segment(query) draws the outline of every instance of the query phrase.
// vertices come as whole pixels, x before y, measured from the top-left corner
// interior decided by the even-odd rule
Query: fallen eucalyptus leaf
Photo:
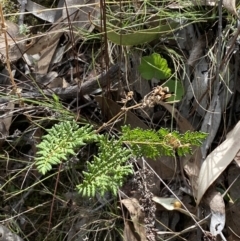
[[[239,121],[232,131],[227,134],[226,140],[215,149],[208,155],[206,159],[203,163],[200,170],[198,181],[198,190],[196,203],[199,204],[202,198],[206,191],[232,161],[239,150],[240,148],[240,121]]]
[[[55,19],[55,17],[57,10],[46,8],[45,7],[34,2],[30,0],[25,1],[27,2],[26,6],[26,10],[32,14],[36,17],[37,17],[45,21],[47,21],[53,23],[54,23]]]

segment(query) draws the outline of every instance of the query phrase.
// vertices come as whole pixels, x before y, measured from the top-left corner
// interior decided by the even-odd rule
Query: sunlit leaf
[[[171,74],[171,70],[168,66],[166,59],[162,58],[159,54],[155,53],[151,54],[153,55],[143,57],[139,66],[139,71],[142,77],[147,80],[152,80],[150,79],[155,78],[161,80],[167,79]]]

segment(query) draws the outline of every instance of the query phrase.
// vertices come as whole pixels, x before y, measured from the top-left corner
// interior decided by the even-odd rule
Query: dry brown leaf
[[[240,147],[240,121],[239,121],[232,131],[227,134],[226,140],[207,156],[206,160],[202,164],[198,180],[198,182],[197,205],[199,204],[203,196],[207,190],[218,177],[226,168],[232,161],[238,151]]]
[[[91,24],[89,20],[89,16],[91,17],[91,21],[95,21],[95,19],[94,18],[98,16],[98,11],[96,7],[99,3],[95,1],[97,0],[87,0],[89,1],[81,0],[67,0],[63,2],[65,2],[65,6],[67,5],[68,10],[66,12],[66,7],[63,11],[62,16],[67,19],[69,13],[73,28],[81,28],[87,30],[88,30]]]
[[[132,222],[128,220],[125,221],[125,222],[123,234],[123,241],[140,241],[138,236],[136,234],[134,230],[134,227]]]
[[[40,52],[41,57],[38,62],[38,73],[45,74],[47,73],[53,57],[57,49],[59,40],[62,35],[64,31],[69,31],[68,14],[70,18],[71,23],[71,27],[75,30],[76,29],[83,29],[88,31],[91,24],[89,20],[89,13],[93,17],[97,17],[98,13],[97,7],[94,4],[96,0],[92,0],[87,3],[91,6],[87,6],[83,0],[79,1],[80,0],[66,0],[65,3],[69,9],[68,8],[68,12],[64,7],[62,14],[62,16],[54,26],[48,34],[31,44],[30,48],[27,51],[28,54],[35,54]],[[77,41],[77,39],[81,38],[81,34],[76,31],[72,31],[70,35],[69,39],[75,39],[69,42],[65,47],[67,49],[72,47]]]
[[[144,221],[144,216],[145,216],[141,209],[141,207],[137,199],[133,198],[131,199],[124,199],[121,201],[124,206],[126,207],[129,212],[134,228],[134,230],[132,230],[127,227],[127,233],[125,230],[124,233],[128,236],[132,236],[137,237],[139,236],[140,237],[135,239],[138,241],[147,241],[146,232]],[[126,239],[124,240],[129,241],[131,241],[132,240]],[[130,235],[129,232],[132,232]],[[136,236],[137,233],[138,236]]]
[[[229,169],[228,167],[228,172],[227,176],[228,186],[231,187],[229,191],[230,199],[231,197],[232,202],[234,202],[238,200],[240,200],[240,191],[239,193],[240,187],[240,179],[239,174],[240,176],[240,170],[238,166],[236,165],[230,165]]]
[[[37,67],[37,72],[40,74],[45,74],[47,73],[52,61],[52,59],[54,55],[58,45],[60,36],[62,35],[62,32],[57,40],[56,38],[56,42],[55,42],[51,45],[46,47],[41,53],[41,57],[38,62]]]
[[[66,0],[64,4],[68,6],[68,12],[70,16],[69,16],[72,22],[71,24],[74,30],[79,30],[81,29],[90,32],[96,27],[91,23],[98,24],[99,24],[100,18],[99,1],[93,0]],[[78,42],[78,40],[82,38],[81,33],[81,31],[73,31],[74,40],[69,42],[66,47],[66,49],[71,48],[72,48],[72,45]],[[67,17],[67,13],[65,9],[63,9],[63,18]],[[69,39],[72,39],[72,36],[70,35]],[[90,16],[91,22],[89,19]]]
[[[36,36],[33,38],[31,43],[27,45],[26,53],[31,55],[39,53],[44,50],[46,51],[47,48],[57,43],[58,43],[59,39],[63,33],[64,31],[64,27],[62,23],[59,23],[51,30],[45,34],[38,37],[39,36]]]

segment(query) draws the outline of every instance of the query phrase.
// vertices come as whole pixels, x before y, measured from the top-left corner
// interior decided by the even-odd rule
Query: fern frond
[[[80,128],[75,121],[65,121],[67,122],[62,122],[53,126],[51,129],[47,130],[48,134],[44,136],[41,143],[37,145],[38,151],[36,155],[36,164],[38,171],[44,175],[46,172],[51,170],[53,165],[60,164],[63,160],[67,160],[69,155],[75,155],[74,150],[84,145],[88,142],[95,140],[97,135],[94,132],[92,126],[86,125]]]
[[[83,183],[77,186],[78,191],[84,196],[94,196],[98,191],[102,197],[107,191],[113,192],[111,193],[116,194],[119,186],[123,186],[122,185],[125,179],[128,175],[133,173],[132,165],[126,164],[131,155],[131,151],[126,148],[122,147],[122,143],[113,139],[109,140],[107,136],[99,135],[98,138],[99,143],[99,147],[98,156],[94,156],[93,162],[87,162],[87,172],[83,172],[84,178]]]
[[[155,159],[160,156],[173,156],[177,153],[180,157],[187,154],[190,154],[192,150],[190,146],[200,146],[203,140],[206,138],[207,134],[200,132],[187,132],[182,134],[177,131],[171,131],[167,129],[162,128],[157,131],[151,129],[149,130],[143,130],[139,128],[134,128],[136,129],[131,130],[129,126],[123,126],[122,129],[122,136],[121,140],[126,144],[130,146],[132,150],[134,155],[139,156],[143,156]]]

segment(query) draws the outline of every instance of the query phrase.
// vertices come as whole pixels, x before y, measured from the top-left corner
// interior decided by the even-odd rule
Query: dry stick
[[[218,83],[219,79],[220,70],[222,63],[219,61],[221,60],[221,56],[222,40],[222,6],[223,0],[220,0],[218,4],[219,4],[218,6],[219,10],[219,14],[218,31],[218,43],[217,58],[217,62],[216,75],[216,79],[215,79]]]

